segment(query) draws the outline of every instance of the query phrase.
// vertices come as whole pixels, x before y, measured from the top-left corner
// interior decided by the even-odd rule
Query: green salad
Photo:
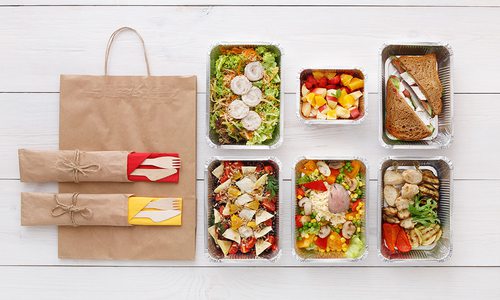
[[[280,68],[277,61],[278,56],[265,46],[256,47],[221,47],[221,53],[216,60],[211,74],[210,87],[210,129],[214,131],[220,144],[235,144],[258,145],[269,143],[278,130],[280,114],[280,79],[279,74]]]

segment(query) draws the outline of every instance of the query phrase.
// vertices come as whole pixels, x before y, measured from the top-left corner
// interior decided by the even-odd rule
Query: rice
[[[331,213],[328,208],[328,191],[322,192],[311,191],[309,197],[312,203],[312,209],[316,214],[316,219],[321,221],[321,218],[330,222],[334,226],[345,222],[345,213]]]

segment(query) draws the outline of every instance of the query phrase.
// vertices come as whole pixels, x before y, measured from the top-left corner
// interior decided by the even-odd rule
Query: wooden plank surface
[[[317,268],[313,269],[291,268],[275,268],[271,270],[258,268],[199,268],[194,271],[190,268],[67,268],[1,267],[0,272],[6,276],[0,284],[9,294],[11,299],[31,299],[36,294],[36,299],[45,300],[60,299],[66,297],[73,299],[196,299],[254,299],[267,298],[271,295],[279,299],[324,299],[325,294],[342,299],[356,298],[367,299],[388,299],[388,295],[398,290],[405,291],[404,299],[420,299],[439,295],[439,299],[498,299],[500,294],[497,284],[500,279],[499,269],[487,268],[476,269],[466,268]]]
[[[496,299],[500,297],[500,258],[496,254],[500,249],[500,234],[497,229],[500,186],[499,161],[496,157],[500,147],[495,135],[500,128],[500,119],[495,116],[500,107],[500,87],[495,81],[500,64],[496,54],[500,46],[499,31],[500,2],[493,0],[422,1],[366,0],[349,1],[339,0],[260,0],[240,1],[218,0],[189,0],[183,1],[139,0],[5,0],[0,3],[0,36],[2,40],[0,52],[0,154],[2,161],[0,172],[0,281],[1,299],[90,299],[94,298],[145,299],[171,298],[192,299],[252,299],[277,295],[281,298],[355,297],[381,299],[396,295],[411,299],[431,298],[448,299]],[[111,32],[123,25],[136,27],[143,35],[147,44],[153,75],[194,74],[198,76],[198,220],[196,260],[191,262],[58,260],[56,227],[20,227],[19,222],[19,195],[21,191],[55,192],[56,184],[23,184],[18,181],[17,148],[57,149],[58,140],[58,96],[60,74],[102,74],[104,47]],[[207,50],[218,41],[272,41],[282,46],[285,99],[285,133],[283,146],[273,151],[221,151],[209,148],[205,140],[206,123],[205,100]],[[368,228],[369,254],[365,261],[343,267],[319,266],[297,262],[291,251],[291,168],[298,155],[355,155],[367,158],[370,165]],[[266,268],[250,268],[211,262],[207,259],[204,249],[204,162],[213,155],[278,157],[282,164],[281,244],[282,254],[278,262],[258,264]],[[388,155],[427,156],[445,155],[453,161],[455,178],[452,221],[453,256],[445,263],[423,263],[428,267],[384,263],[378,258],[376,232],[377,172],[379,161]],[[453,47],[455,100],[454,141],[450,149],[423,151],[392,151],[382,148],[378,143],[379,69],[379,53],[381,45],[392,41],[436,41],[448,43]],[[295,116],[296,75],[299,68],[336,65],[362,67],[368,75],[367,85],[369,113],[364,123],[358,126],[304,127]],[[145,74],[140,48],[133,35],[123,34],[115,45],[110,64],[112,74]]]
[[[198,78],[198,90],[204,93],[207,56],[210,47],[221,41],[265,41],[278,43],[284,51],[283,62],[284,88],[287,93],[295,92],[297,72],[302,67],[342,65],[362,67],[368,73],[367,88],[370,92],[378,92],[379,52],[384,43],[396,41],[433,41],[449,43],[453,48],[455,91],[459,93],[500,93],[500,85],[494,84],[484,78],[495,78],[500,67],[500,60],[492,59],[500,46],[498,35],[500,24],[497,20],[500,13],[500,8],[470,8],[462,7],[412,8],[410,14],[406,7],[379,8],[375,7],[237,7],[94,7],[71,7],[4,7],[0,10],[2,45],[0,49],[0,64],[4,70],[0,75],[0,92],[58,92],[60,74],[102,74],[104,50],[108,37],[116,28],[126,25],[134,27],[142,33],[148,47],[152,72],[156,75],[183,74],[196,74]],[[125,32],[113,48],[110,69],[111,74],[145,74],[145,69],[141,49],[134,35]],[[322,30],[312,29],[303,22],[295,22],[306,17],[314,18],[314,24],[325,24]],[[257,21],[241,22],[251,16]]]

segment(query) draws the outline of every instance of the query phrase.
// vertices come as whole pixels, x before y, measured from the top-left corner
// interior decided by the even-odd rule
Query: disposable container
[[[280,232],[281,234],[280,223],[281,193],[281,176],[280,174],[281,164],[277,158],[273,157],[255,157],[251,158],[233,157],[214,157],[206,162],[205,167],[205,218],[204,234],[205,240],[205,252],[207,256],[211,261],[228,263],[233,262],[274,262],[280,257],[281,252]],[[214,198],[212,197],[213,191],[217,186],[217,178],[211,173],[218,165],[225,161],[241,161],[245,166],[256,165],[261,162],[268,163],[274,167],[275,173],[279,183],[278,198],[276,205],[276,211],[273,224],[273,231],[277,240],[278,249],[275,251],[271,251],[264,253],[257,257],[255,255],[238,253],[224,257],[222,250],[216,246],[216,244],[208,232],[208,228],[213,224],[209,224],[213,218],[213,210]]]
[[[282,58],[282,49],[276,44],[260,42],[250,43],[228,43],[224,42],[213,45],[208,53],[207,66],[207,76],[206,107],[206,138],[209,145],[214,148],[227,149],[261,149],[266,150],[278,148],[283,143],[284,129],[284,95],[281,56]],[[215,131],[210,128],[211,102],[211,86],[210,81],[214,72],[216,59],[220,56],[222,48],[241,47],[257,47],[260,46],[265,46],[272,52],[277,55],[276,61],[279,67],[279,77],[281,78],[280,93],[280,116],[279,123],[275,131],[271,140],[266,141],[262,144],[258,145],[247,145],[243,143],[237,144],[221,144]]]
[[[381,161],[378,179],[378,191],[377,226],[378,238],[377,245],[380,258],[387,262],[399,261],[404,262],[435,261],[444,261],[450,257],[452,252],[451,227],[452,203],[452,183],[453,179],[452,174],[452,162],[447,158],[442,156],[425,158],[421,157],[396,157],[390,156]],[[384,182],[383,180],[385,171],[392,168],[396,163],[400,168],[409,167],[413,167],[417,165],[422,169],[428,169],[436,171],[440,182],[440,186],[439,190],[440,196],[438,203],[438,214],[443,232],[442,236],[438,242],[429,247],[425,247],[405,253],[392,253],[385,247],[382,234],[382,210],[384,206],[384,200],[383,196]]]
[[[289,200],[293,202],[291,206],[292,210],[291,227],[292,225],[291,234],[292,250],[293,254],[298,261],[306,263],[318,264],[327,263],[335,263],[358,262],[366,258],[368,254],[368,244],[367,225],[368,219],[367,215],[369,210],[368,199],[368,195],[369,178],[367,178],[368,172],[368,164],[366,159],[359,157],[327,157],[323,156],[319,157],[306,157],[302,156],[297,159],[292,170],[292,199]],[[313,252],[300,249],[296,246],[296,240],[297,232],[296,222],[294,216],[298,214],[298,207],[296,195],[296,181],[299,173],[298,168],[305,160],[341,161],[357,160],[361,162],[364,168],[365,183],[364,192],[365,197],[364,202],[365,207],[364,220],[362,228],[362,240],[364,241],[365,247],[364,253],[360,257],[354,258],[341,257],[337,252],[324,253],[317,251]]]
[[[453,95],[452,72],[452,63],[453,53],[450,45],[443,43],[397,43],[393,44],[384,44],[381,49],[380,54],[380,84],[381,88],[380,95],[380,110],[379,133],[379,139],[382,146],[392,149],[437,149],[450,147],[453,137],[453,128],[452,124],[453,114]],[[437,136],[431,140],[409,141],[393,140],[387,136],[385,129],[385,110],[386,88],[387,81],[389,76],[387,68],[387,62],[391,56],[412,55],[423,55],[435,52],[437,60],[439,77],[443,88],[442,100],[443,106],[442,113],[438,118]]]
[[[366,75],[364,71],[360,68],[335,68],[315,68],[313,69],[309,68],[300,70],[297,77],[297,84],[298,88],[296,94],[296,113],[298,118],[308,125],[350,125],[359,124],[365,119],[368,112],[367,107],[367,101],[368,93],[366,90]],[[304,117],[301,111],[301,100],[302,96],[301,89],[302,83],[306,76],[312,73],[314,71],[321,71],[325,72],[327,71],[339,73],[345,73],[349,74],[354,75],[358,78],[364,80],[363,95],[359,100],[359,107],[360,115],[355,119],[339,119],[325,120],[308,118]]]

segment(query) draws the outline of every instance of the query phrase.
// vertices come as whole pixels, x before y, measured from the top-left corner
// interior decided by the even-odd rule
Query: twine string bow
[[[70,172],[73,173],[73,180],[75,183],[79,183],[79,174],[86,176],[90,173],[92,172],[96,172],[100,170],[100,165],[98,164],[86,164],[84,165],[80,164],[80,152],[77,148],[77,150],[75,150],[75,156],[73,161],[69,160],[64,160],[60,162],[63,166],[63,168],[62,169]]]
[[[62,203],[59,199],[56,193],[54,197],[57,205],[52,209],[51,214],[54,217],[59,217],[69,213],[73,226],[79,226],[75,219],[75,214],[81,214],[79,215],[86,219],[89,219],[94,215],[91,209],[87,207],[77,207],[77,199],[79,195],[78,193],[74,193],[72,196],[71,204],[69,205]]]

